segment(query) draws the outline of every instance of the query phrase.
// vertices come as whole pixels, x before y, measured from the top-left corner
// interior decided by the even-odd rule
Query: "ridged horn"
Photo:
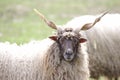
[[[57,26],[51,21],[47,20],[47,18],[36,9],[33,10],[38,14],[41,19],[43,19],[46,24],[50,27],[54,29],[57,29]]]
[[[75,32],[79,33],[81,29],[82,30],[87,30],[93,27],[96,23],[100,21],[102,17],[108,13],[108,10],[106,13],[105,11],[102,15],[95,19],[96,20],[92,23],[86,23],[86,24],[82,26],[82,29],[81,27],[76,29]]]

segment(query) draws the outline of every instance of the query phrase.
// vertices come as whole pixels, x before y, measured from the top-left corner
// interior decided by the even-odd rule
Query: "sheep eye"
[[[80,40],[76,37],[73,37],[71,40],[75,43],[77,44],[79,41]]]
[[[63,37],[61,37],[57,40],[61,43],[66,39]]]

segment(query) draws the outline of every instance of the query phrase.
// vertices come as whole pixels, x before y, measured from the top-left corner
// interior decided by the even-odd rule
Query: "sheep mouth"
[[[74,59],[74,55],[64,55],[65,62],[66,61],[70,62]]]

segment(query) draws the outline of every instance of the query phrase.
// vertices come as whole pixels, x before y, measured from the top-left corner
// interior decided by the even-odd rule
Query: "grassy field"
[[[19,44],[22,43],[28,42],[32,40],[40,40],[49,36],[50,35],[52,35],[53,30],[46,25],[38,16],[33,10],[35,8],[36,8],[45,15],[48,19],[53,21],[57,24],[64,24],[68,21],[74,17],[82,15],[91,14],[98,14],[103,12],[107,10],[110,10],[110,13],[119,13],[120,11],[120,0],[23,0],[25,1],[19,0],[1,0],[0,3],[0,41],[3,42],[8,41],[12,43],[15,42]]]

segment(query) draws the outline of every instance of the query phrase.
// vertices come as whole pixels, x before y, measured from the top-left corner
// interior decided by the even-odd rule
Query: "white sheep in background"
[[[112,80],[113,77],[116,80],[118,80],[118,78],[120,75],[120,36],[119,38],[120,32],[120,14],[108,14],[106,15],[105,15],[99,23],[98,23],[92,28],[84,33],[88,40],[88,52],[90,57],[89,64],[90,62],[90,67],[91,77],[98,79],[100,76],[104,76],[108,77],[109,80]],[[71,26],[75,28],[79,27],[87,23],[89,23],[93,22],[96,18],[98,16],[89,15],[84,16],[78,17],[70,21],[65,25],[70,26]]]
[[[38,41],[33,41],[29,43],[22,45],[18,46],[17,44],[11,44],[7,42],[8,43],[0,43],[0,80],[41,80],[40,73],[40,69],[39,62],[40,64],[40,59],[42,59],[42,56],[44,52],[47,47],[47,46],[51,45],[53,41],[52,41],[48,39],[44,39],[46,40]],[[39,56],[39,60],[36,60],[38,56]]]
[[[57,29],[57,35],[49,37],[51,39],[46,39],[39,42],[34,42],[18,46],[19,45],[14,44],[4,43],[0,43],[0,80],[88,80],[89,78],[88,59],[88,55],[86,45],[86,41],[79,32],[81,31],[79,30],[86,30],[92,27],[96,22],[97,24],[99,18],[96,19],[95,22],[87,24],[82,27],[75,30],[73,30],[73,28],[68,27],[63,29],[63,28],[57,26],[52,22],[48,21],[45,17],[40,14],[39,14],[49,26],[55,29]]]

